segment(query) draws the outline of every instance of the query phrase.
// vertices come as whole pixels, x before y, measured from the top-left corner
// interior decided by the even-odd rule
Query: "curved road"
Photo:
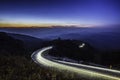
[[[31,57],[34,61],[35,62],[40,65],[45,65],[43,66],[51,67],[59,69],[66,70],[80,74],[80,76],[87,77],[88,79],[103,80],[120,80],[120,71],[116,70],[109,69],[105,68],[98,67],[87,65],[80,64],[68,62],[64,61],[56,60],[51,59],[49,56],[45,56],[45,54],[49,52],[50,49],[52,49],[52,46],[48,47],[46,47],[38,50],[34,52],[31,56]]]

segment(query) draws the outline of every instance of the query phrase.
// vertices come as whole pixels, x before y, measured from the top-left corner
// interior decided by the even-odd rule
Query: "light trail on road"
[[[118,75],[120,74],[120,71],[114,70],[103,68],[93,66],[80,64],[68,62],[58,60],[54,60],[46,58],[45,58],[44,54],[49,52],[50,49],[52,49],[52,46],[48,47],[46,47],[36,51],[31,55],[32,59],[38,64],[43,65],[45,66],[59,69],[66,70],[77,73],[84,77],[88,77],[86,78],[91,79],[108,80],[120,80],[120,76],[115,76],[109,75],[105,73],[100,73],[99,71],[102,70],[100,71],[104,71],[110,73],[110,72]],[[79,66],[80,67],[75,67],[75,66]],[[95,69],[94,71],[92,70]],[[100,70],[98,71],[96,70]],[[70,66],[71,65],[73,66]],[[83,68],[80,68],[81,67]],[[86,69],[87,68],[89,69]]]

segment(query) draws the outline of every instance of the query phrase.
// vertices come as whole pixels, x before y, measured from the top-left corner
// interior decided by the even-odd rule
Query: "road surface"
[[[116,70],[109,69],[105,68],[98,67],[87,65],[75,63],[63,61],[58,60],[54,60],[51,58],[47,56],[44,55],[49,52],[50,49],[52,49],[52,46],[48,47],[46,47],[38,50],[34,52],[31,56],[31,57],[34,61],[35,62],[40,65],[44,65],[43,66],[55,68],[63,70],[67,70],[71,72],[76,72],[74,73],[81,74],[79,75],[85,77],[89,79],[102,80],[120,80],[120,71]]]

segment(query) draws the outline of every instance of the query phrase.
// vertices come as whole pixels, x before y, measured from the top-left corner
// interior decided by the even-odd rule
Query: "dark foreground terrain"
[[[94,62],[96,60],[94,56],[98,56],[96,55],[95,54],[96,50],[88,44],[86,42],[86,48],[84,49],[79,49],[76,45],[78,46],[78,42],[79,44],[83,43],[81,41],[71,40],[62,40],[58,39],[51,41],[47,41],[32,37],[23,35],[13,34],[6,33],[2,32],[0,32],[0,80],[88,80],[86,77],[86,79],[79,76],[77,74],[66,71],[64,71],[53,69],[45,68],[42,66],[40,66],[33,62],[32,58],[31,60],[31,55],[34,51],[38,49],[47,46],[52,45],[54,46],[52,52],[51,50],[52,54],[51,55],[59,57],[66,57],[78,60],[82,60],[88,62]],[[109,56],[107,52],[106,53],[105,57],[98,59],[98,62],[104,64],[110,65],[111,62],[113,68],[114,66],[116,70],[117,69],[120,69],[118,61],[119,62],[120,60],[119,51],[115,52],[111,52]],[[82,57],[79,59],[80,56],[85,56],[83,57]],[[77,53],[73,55],[73,52]],[[82,54],[78,54],[79,51]],[[84,53],[89,52],[86,54]],[[76,54],[77,56],[77,57],[75,56]],[[118,57],[115,56],[117,55]],[[110,57],[113,56],[112,58]],[[55,54],[56,53],[58,54]]]
[[[36,46],[36,44],[41,45],[39,41],[39,44],[35,42],[35,46],[37,47],[28,48],[28,44],[27,46],[24,44],[29,43],[30,46],[30,44],[27,40],[27,42],[23,40],[12,38],[14,37],[9,36],[9,34],[2,32],[0,32],[0,80],[87,80],[89,79],[85,79],[79,76],[79,79],[78,76],[76,74],[68,72],[69,71],[60,71],[53,69],[45,68],[36,64],[31,58],[31,55],[33,52],[34,51],[43,46]],[[28,39],[30,38],[28,37],[27,37]]]

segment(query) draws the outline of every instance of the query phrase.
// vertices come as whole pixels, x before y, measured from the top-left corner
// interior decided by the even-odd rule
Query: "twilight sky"
[[[32,24],[68,24],[85,25],[104,25],[115,24],[119,24],[120,22],[120,0],[0,0],[0,22],[3,23],[7,23]]]

